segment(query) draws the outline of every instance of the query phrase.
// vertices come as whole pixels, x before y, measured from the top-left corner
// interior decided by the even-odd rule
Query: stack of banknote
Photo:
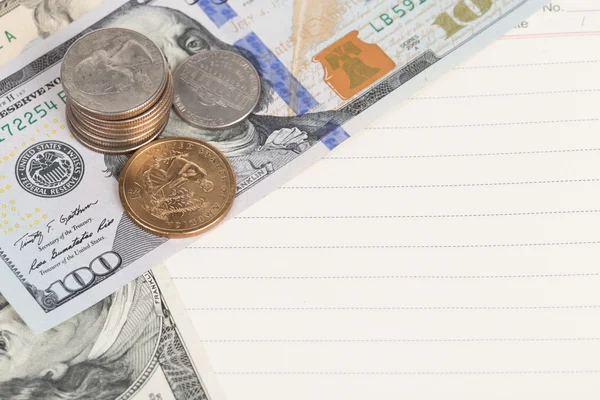
[[[249,62],[258,73],[260,91],[249,115],[234,125],[206,127],[181,110],[169,109],[171,116],[159,136],[198,138],[219,150],[234,168],[236,201],[230,214],[240,212],[365,127],[373,119],[484,46],[540,8],[545,0],[298,0],[292,1],[200,0],[0,0],[0,144],[0,351],[0,394],[3,399],[43,398],[100,399],[132,398],[149,399],[218,399],[222,397],[201,347],[197,344],[165,270],[153,267],[170,254],[198,239],[169,240],[142,229],[129,218],[119,199],[117,179],[131,154],[102,154],[89,150],[75,138],[80,129],[69,130],[67,113],[68,91],[62,88],[60,68],[66,50],[84,34],[104,27],[125,28],[144,34],[163,52],[170,72],[194,55],[209,51],[231,51]],[[214,113],[232,99],[215,92]],[[50,168],[60,174],[50,183],[39,173]]]

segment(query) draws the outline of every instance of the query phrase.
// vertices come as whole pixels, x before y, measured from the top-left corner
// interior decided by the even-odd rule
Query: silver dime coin
[[[167,68],[163,54],[153,42],[143,35],[131,30],[119,28],[109,28],[94,31],[78,39],[69,49],[65,55],[61,69],[61,80],[67,96],[79,109],[108,120],[122,119],[139,114],[153,105],[162,92],[166,83]]]
[[[243,121],[255,108],[259,100],[261,90],[260,79],[256,70],[248,60],[236,53],[220,50],[203,51],[191,57],[181,64],[174,73],[175,89],[174,103],[176,112],[186,122],[197,127],[207,129],[216,129],[229,127]]]

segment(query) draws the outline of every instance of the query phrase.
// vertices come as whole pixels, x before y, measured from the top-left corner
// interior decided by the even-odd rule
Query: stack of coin
[[[65,55],[61,70],[61,78],[67,99],[66,118],[72,134],[85,146],[95,151],[110,154],[123,154],[137,149],[159,136],[168,122],[174,95],[174,87],[172,77],[162,52],[150,39],[134,31],[118,28],[109,28],[94,31],[78,39],[69,49]]]

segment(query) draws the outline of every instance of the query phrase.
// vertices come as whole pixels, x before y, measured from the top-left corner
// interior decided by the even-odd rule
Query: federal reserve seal
[[[59,197],[72,191],[81,182],[84,172],[84,163],[80,154],[71,146],[65,143],[57,141],[45,141],[27,148],[18,158],[16,166],[16,176],[20,186],[28,192],[37,196],[46,198]]]

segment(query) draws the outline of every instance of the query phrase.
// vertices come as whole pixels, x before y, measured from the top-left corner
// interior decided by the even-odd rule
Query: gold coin
[[[236,185],[234,172],[228,160],[219,150],[208,144],[198,140],[180,137],[174,137],[157,140],[146,145],[135,153],[128,161],[121,172],[119,180],[119,194],[124,208],[133,221],[146,230],[160,236],[175,238],[189,237],[205,232],[221,222],[232,206],[236,190]]]

